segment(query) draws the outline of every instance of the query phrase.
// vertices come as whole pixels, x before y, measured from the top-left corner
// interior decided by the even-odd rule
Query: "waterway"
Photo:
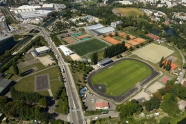
[[[41,26],[45,28],[55,21],[57,18],[58,17],[55,17],[53,18],[48,21],[43,25]]]
[[[25,44],[35,36],[28,36],[26,37],[17,43],[11,50],[14,51],[15,50],[24,44]]]

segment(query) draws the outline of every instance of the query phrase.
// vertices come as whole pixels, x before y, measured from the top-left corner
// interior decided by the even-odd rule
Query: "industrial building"
[[[112,27],[105,27],[101,24],[94,24],[96,25],[87,26],[85,29],[90,32],[94,34],[95,35],[100,35],[110,33],[115,31],[116,30]]]
[[[69,55],[73,54],[75,53],[66,47],[62,45],[59,46],[59,47],[65,55],[66,56],[71,56]]]
[[[67,7],[63,4],[54,4],[54,7],[56,11],[62,10],[66,8]]]
[[[45,46],[41,46],[43,47],[36,48],[33,50],[34,51],[30,53],[35,57],[38,56],[45,54],[49,52],[50,48],[49,48]]]
[[[106,58],[104,59],[100,61],[99,61],[97,65],[100,67],[106,66],[107,65],[113,62],[113,60],[109,58]]]
[[[41,6],[31,6],[27,5],[23,5],[21,6],[16,9],[14,9],[14,13],[17,14],[21,12],[26,12],[35,11],[37,9],[41,8]]]
[[[4,95],[9,91],[11,86],[13,86],[13,84],[11,80],[7,80],[7,79],[0,78],[0,95]]]
[[[21,12],[18,14],[18,18],[19,17],[23,19],[36,18],[37,18],[41,17],[46,18],[52,14],[52,11],[48,10],[37,10],[33,11],[25,12]]]
[[[54,9],[54,4],[44,4],[43,3],[42,8],[47,9]]]

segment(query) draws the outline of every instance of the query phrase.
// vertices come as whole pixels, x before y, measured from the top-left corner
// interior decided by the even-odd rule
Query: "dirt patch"
[[[54,60],[50,60],[52,59],[51,56],[47,55],[45,55],[47,56],[37,57],[40,62],[45,66],[51,65],[56,62]]]
[[[64,40],[70,44],[71,44],[75,42],[77,41],[71,37],[66,37],[62,39]]]
[[[70,56],[72,60],[80,60],[81,58],[79,55],[74,53],[75,54],[71,54]]]

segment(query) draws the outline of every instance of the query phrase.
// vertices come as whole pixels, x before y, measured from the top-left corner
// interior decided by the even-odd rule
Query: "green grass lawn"
[[[108,68],[107,69],[100,72],[92,77],[92,83],[95,84],[102,84],[106,85],[106,94],[113,96],[118,96],[125,92],[131,88],[137,83],[143,80],[148,77],[151,73],[151,71],[149,67],[148,67],[143,63],[139,62],[135,60],[125,60],[117,64],[112,67]]]
[[[144,14],[140,9],[131,7],[127,7],[125,8],[116,8],[120,13],[126,16],[131,16],[129,15],[136,16]]]
[[[59,79],[59,75],[60,73],[58,71],[58,67],[54,67],[49,69],[35,74],[22,79],[15,85],[15,89],[19,91],[30,92],[34,92],[34,84],[35,76],[39,75],[48,74],[49,74],[50,78],[50,84],[53,95],[61,84],[62,86],[62,83],[57,79]],[[41,93],[39,94],[47,96],[49,95],[48,91],[44,90],[46,91],[40,91],[37,93]]]
[[[93,53],[92,52],[100,50],[108,46],[110,46],[104,42],[100,41],[96,39],[92,39],[75,45],[69,46],[67,47],[69,48],[73,51],[77,53],[78,55],[83,56],[89,53]]]

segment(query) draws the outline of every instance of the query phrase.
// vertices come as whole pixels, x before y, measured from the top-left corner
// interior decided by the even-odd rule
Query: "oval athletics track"
[[[146,84],[151,80],[157,76],[159,75],[159,73],[153,69],[150,65],[140,60],[131,58],[125,58],[121,59],[108,65],[109,66],[106,66],[98,70],[93,72],[89,75],[87,80],[88,82],[89,87],[96,93],[101,96],[105,97],[107,99],[111,99],[115,101],[113,102],[119,103],[126,99],[127,98],[131,95],[135,93],[135,92],[139,90],[139,86],[142,87]],[[104,86],[102,86],[102,89],[99,89],[99,85],[97,84],[96,86],[96,84],[93,86],[91,81],[92,77],[93,76],[98,73],[118,63],[122,61],[124,61],[125,60],[135,60],[143,63],[150,68],[152,73],[151,74],[150,76],[149,76],[145,79],[137,86],[135,86],[122,94],[118,96],[110,96],[106,94],[103,93],[106,91],[106,87]]]

